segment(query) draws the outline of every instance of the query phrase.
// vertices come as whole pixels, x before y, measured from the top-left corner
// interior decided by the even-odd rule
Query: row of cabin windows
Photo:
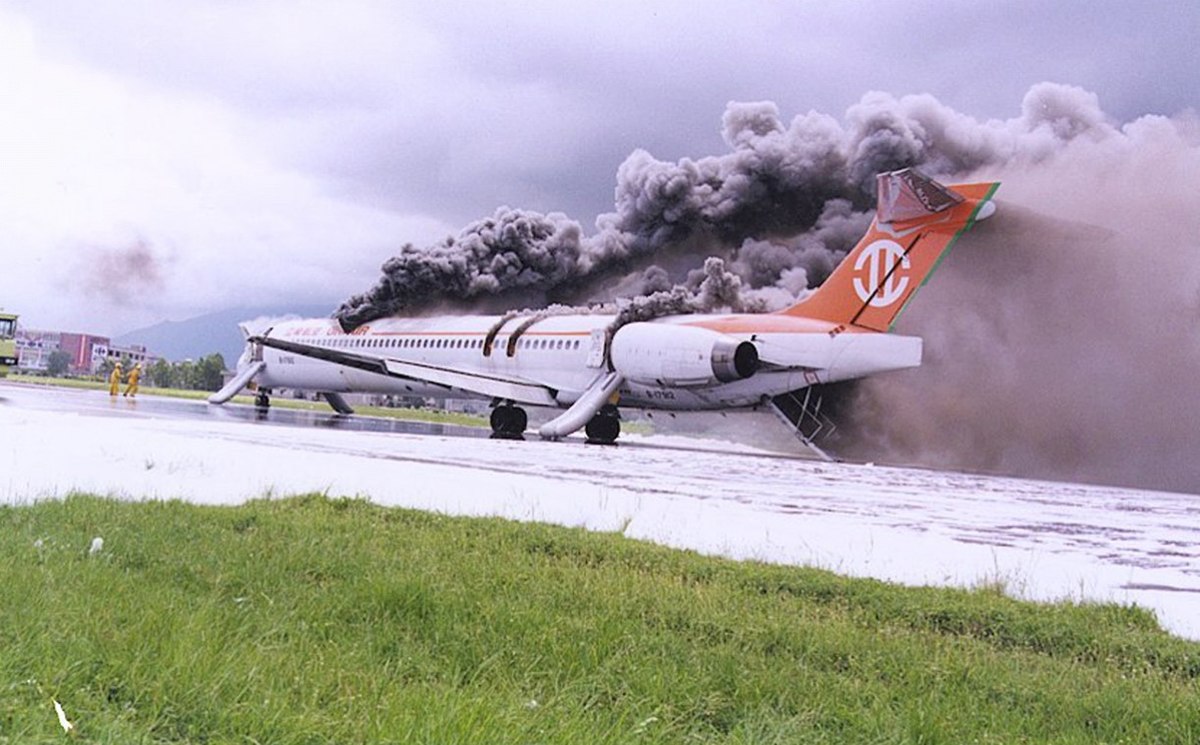
[[[358,348],[434,348],[483,349],[483,338],[358,338],[350,337],[318,340],[322,346]],[[581,343],[579,339],[520,338],[517,343],[517,349],[557,350],[578,349]],[[507,338],[498,338],[493,341],[492,350],[507,350]]]

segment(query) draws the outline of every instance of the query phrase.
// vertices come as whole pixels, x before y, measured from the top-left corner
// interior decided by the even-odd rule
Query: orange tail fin
[[[788,315],[802,316],[879,331],[888,331],[918,289],[926,281],[955,240],[978,220],[988,217],[995,209],[990,200],[1000,183],[978,183],[946,187],[911,168],[878,175],[878,204],[876,216],[866,234],[821,286],[800,302],[782,312]]]

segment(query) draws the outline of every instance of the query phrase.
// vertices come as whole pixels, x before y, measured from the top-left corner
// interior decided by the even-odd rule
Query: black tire
[[[493,439],[502,439],[519,440],[524,439],[523,435],[528,423],[527,413],[523,409],[510,405],[502,405],[494,408],[491,413],[489,422],[491,426]]]
[[[585,425],[585,432],[588,442],[602,444],[611,444],[618,438],[620,430],[620,422],[618,417],[602,410]]]
[[[517,407],[510,407],[512,414],[510,422],[512,434],[520,435],[524,433],[528,425],[528,415],[524,409]]]
[[[494,434],[507,434],[509,416],[508,411],[509,407],[503,406],[498,406],[492,409],[490,416],[490,425]]]

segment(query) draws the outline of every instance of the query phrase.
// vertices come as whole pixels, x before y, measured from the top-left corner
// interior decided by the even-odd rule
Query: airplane
[[[683,314],[615,325],[616,314],[510,314],[378,319],[346,332],[334,318],[288,320],[256,333],[242,325],[248,341],[235,377],[208,401],[223,404],[254,380],[258,386],[257,404],[265,408],[275,387],[320,393],[339,414],[353,413],[341,394],[349,392],[402,395],[482,398],[490,400],[492,436],[520,439],[529,425],[525,406],[551,407],[562,411],[536,429],[542,439],[557,440],[584,429],[588,443],[614,444],[620,432],[619,406],[645,410],[694,411],[769,408],[794,427],[797,435],[821,456],[828,457],[800,427],[802,417],[815,415],[806,394],[813,386],[920,366],[922,339],[890,333],[895,321],[959,236],[996,210],[992,198],[1000,183],[986,182],[944,186],[912,168],[877,175],[877,213],[864,237],[819,287],[786,309],[770,313]]]

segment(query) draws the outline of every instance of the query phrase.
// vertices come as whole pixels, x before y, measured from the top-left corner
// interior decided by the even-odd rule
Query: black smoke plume
[[[822,281],[867,228],[875,173],[914,165],[943,181],[1002,180],[1000,211],[965,238],[903,318],[899,330],[926,338],[926,364],[919,370],[871,379],[852,388],[840,447],[852,456],[1039,476],[1200,490],[1200,311],[1200,209],[1200,129],[1194,115],[1148,116],[1120,125],[1105,115],[1095,94],[1070,86],[1042,82],[1026,93],[1018,117],[980,122],[929,97],[870,93],[838,119],[812,111],[786,123],[772,103],[730,103],[722,121],[727,153],[669,163],[637,150],[618,168],[614,212],[601,215],[590,235],[566,216],[506,208],[431,247],[406,246],[386,264],[374,289],[346,301],[335,314],[346,329],[392,313],[416,314],[447,303],[475,309],[616,301],[623,320],[720,307],[751,312],[786,307]],[[697,270],[712,255],[723,260]]]

